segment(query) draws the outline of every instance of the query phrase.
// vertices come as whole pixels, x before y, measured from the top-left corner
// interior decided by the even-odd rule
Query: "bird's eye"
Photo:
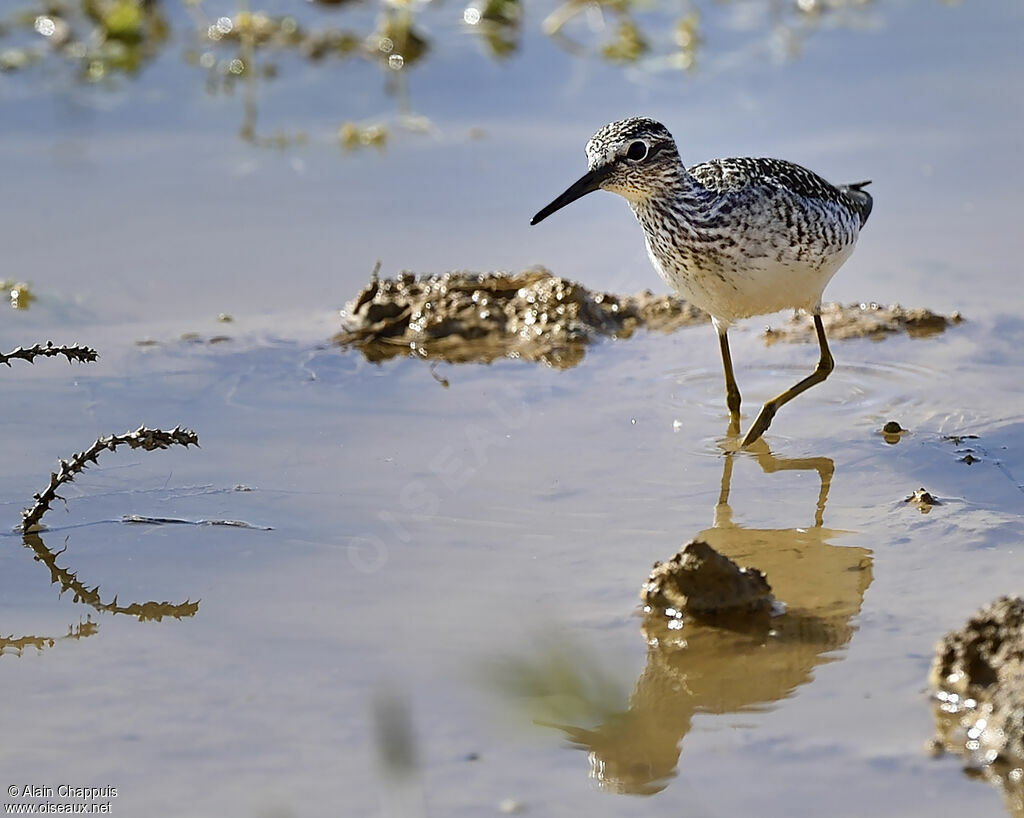
[[[646,143],[642,141],[635,141],[628,148],[626,155],[630,160],[639,161],[645,159],[648,153],[648,147]]]

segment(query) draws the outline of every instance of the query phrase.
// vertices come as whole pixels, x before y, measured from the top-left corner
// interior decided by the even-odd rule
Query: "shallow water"
[[[433,48],[401,75],[411,111],[432,121],[429,133],[402,131],[387,72],[364,60],[315,63],[281,56],[278,76],[257,86],[260,134],[306,132],[306,141],[278,151],[237,139],[243,95],[205,95],[201,70],[185,68],[181,52],[193,42],[185,12],[167,5],[174,40],[137,77],[86,87],[54,63],[0,76],[0,154],[5,168],[4,277],[30,281],[38,300],[0,323],[0,347],[79,340],[101,351],[97,364],[13,361],[2,403],[6,424],[0,507],[11,526],[61,458],[107,433],[180,423],[198,431],[201,449],[109,453],[62,491],[40,539],[97,605],[51,583],[54,569],[18,535],[0,539],[0,667],[7,699],[4,785],[117,786],[112,815],[483,815],[511,799],[537,815],[859,815],[1003,815],[999,793],[922,750],[932,726],[924,685],[934,641],[999,593],[1020,593],[1024,466],[1018,216],[1022,10],[1016,3],[949,5],[924,1],[855,5],[813,27],[795,57],[779,58],[769,3],[702,4],[702,44],[695,73],[624,67],[566,53],[538,30],[550,7],[526,7],[520,52],[498,64],[481,55],[456,6],[416,8]],[[834,376],[780,412],[761,451],[725,458],[726,417],[717,348],[709,327],[598,344],[566,372],[517,361],[432,368],[416,359],[373,365],[329,345],[340,308],[382,258],[383,271],[546,267],[598,290],[660,288],[626,208],[612,196],[591,196],[533,229],[528,217],[582,172],[584,141],[604,121],[641,111],[665,120],[688,161],[745,153],[786,156],[839,181],[873,177],[876,207],[856,253],[826,293],[839,301],[896,301],[966,314],[967,322],[936,337],[836,342]],[[650,567],[696,535],[768,574],[793,629],[760,647],[724,633],[696,629],[684,650],[649,650],[636,595]],[[813,367],[813,347],[763,343],[758,331],[773,318],[749,321],[730,336],[746,413]],[[417,752],[411,775],[378,760],[374,705],[383,690],[407,705]],[[333,135],[342,120],[389,125],[387,147],[343,153]],[[373,28],[378,7],[302,10],[308,23]],[[129,514],[193,521],[242,520],[254,527],[123,523]],[[924,515],[903,499],[922,485],[944,502]],[[911,431],[893,446],[877,433],[892,418]],[[149,602],[159,621],[108,610]],[[644,18],[659,48],[664,10]]]

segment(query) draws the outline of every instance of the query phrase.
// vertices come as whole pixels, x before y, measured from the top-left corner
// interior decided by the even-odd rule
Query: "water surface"
[[[40,540],[95,598],[58,593],[54,569],[17,535],[2,540],[2,672],[9,703],[0,766],[9,784],[117,786],[113,815],[381,815],[381,802],[425,803],[429,815],[492,815],[506,798],[545,816],[723,815],[1003,814],[999,793],[922,750],[932,728],[924,684],[934,641],[996,595],[1021,590],[1022,447],[1019,189],[1022,11],[1016,3],[950,4],[922,1],[853,4],[809,20],[773,3],[697,4],[701,42],[691,71],[668,69],[671,24],[690,7],[636,12],[653,52],[635,64],[608,63],[592,53],[608,36],[593,10],[566,29],[589,53],[575,56],[540,30],[553,5],[524,5],[518,50],[499,62],[487,56],[456,5],[414,5],[412,19],[431,48],[397,72],[369,58],[309,60],[271,53],[278,75],[254,85],[257,119],[246,140],[243,87],[208,95],[205,70],[187,63],[189,49],[232,58],[231,48],[203,43],[184,8],[163,3],[170,39],[133,75],[80,83],[74,65],[52,59],[0,77],[4,185],[4,278],[30,281],[37,300],[0,323],[0,345],[81,341],[100,350],[99,363],[13,362],[2,403],[6,424],[0,504],[11,527],[61,458],[107,433],[180,423],[198,431],[201,450],[108,454],[64,490]],[[781,155],[841,182],[873,177],[876,206],[857,251],[826,293],[839,301],[896,301],[966,314],[968,322],[933,338],[836,342],[834,376],[780,412],[763,451],[725,459],[719,444],[727,427],[716,343],[708,327],[599,344],[567,372],[515,361],[432,369],[416,359],[374,365],[329,345],[340,308],[382,259],[383,270],[516,269],[536,262],[600,290],[659,288],[632,217],[614,196],[591,196],[533,229],[528,217],[584,170],[583,143],[604,122],[637,112],[666,121],[688,163],[730,154]],[[688,654],[649,651],[636,595],[650,567],[696,535],[764,570],[808,636],[758,649],[727,634],[695,633]],[[750,320],[732,336],[745,413],[813,367],[813,348],[761,342],[759,328],[780,318]],[[417,747],[414,781],[401,788],[377,759],[373,701],[386,688],[407,704]],[[370,34],[395,7],[355,4],[338,9],[302,8],[300,22]],[[343,122],[387,127],[385,147],[343,151],[335,135]],[[574,698],[552,681],[553,656],[568,656],[591,692]],[[121,523],[131,513],[192,521],[241,520],[255,527]],[[922,484],[944,502],[925,516],[902,500]],[[890,446],[876,431],[893,418],[912,433]],[[550,683],[547,697],[513,683],[517,677]],[[203,4],[209,18],[238,13],[233,4]],[[110,611],[155,601],[146,617]],[[799,28],[799,48],[776,22]],[[407,112],[429,128],[403,129]],[[957,446],[944,435],[977,433]]]

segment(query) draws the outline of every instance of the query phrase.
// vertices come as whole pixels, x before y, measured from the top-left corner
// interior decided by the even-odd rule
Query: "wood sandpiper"
[[[872,197],[863,189],[869,181],[836,186],[801,166],[780,159],[736,158],[709,161],[686,169],[670,133],[659,121],[635,116],[602,127],[586,144],[589,172],[531,219],[533,225],[584,195],[602,188],[625,197],[642,227],[650,260],[659,274],[682,297],[710,314],[719,338],[732,429],[738,430],[741,396],[735,380],[727,336],[728,329],[736,320],[790,308],[807,310],[813,317],[821,356],[812,374],[765,403],[740,445],[745,448],[760,438],[781,406],[828,377],[834,366],[820,315],[821,299],[825,286],[854,250],[857,238],[872,209]]]

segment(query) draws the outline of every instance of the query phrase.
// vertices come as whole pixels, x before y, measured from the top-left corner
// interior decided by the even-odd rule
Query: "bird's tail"
[[[873,197],[866,191],[862,189],[872,182],[868,180],[841,186],[839,187],[849,197],[853,204],[859,217],[861,228],[865,224],[872,210],[873,204]]]

